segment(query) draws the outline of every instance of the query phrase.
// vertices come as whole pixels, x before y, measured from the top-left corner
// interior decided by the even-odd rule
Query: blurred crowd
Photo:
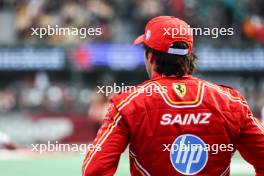
[[[95,41],[102,41],[125,42],[131,41],[135,36],[142,33],[146,22],[152,17],[160,15],[172,15],[187,20],[191,27],[206,27],[213,28],[217,27],[234,28],[234,36],[228,37],[223,35],[222,40],[228,40],[233,44],[242,44],[246,41],[258,44],[264,44],[264,0],[170,0],[80,0],[62,0],[58,1],[50,0],[0,0],[0,11],[6,11],[14,14],[16,30],[16,34],[20,41],[43,42],[47,42],[53,44],[66,43],[76,43],[82,40]],[[83,28],[98,27],[102,28],[102,35],[89,37],[83,39],[77,36],[46,36],[44,41],[36,36],[31,36],[32,31],[31,28],[44,27],[48,25],[63,27],[72,27]],[[204,35],[197,40],[208,39]],[[220,40],[209,40],[213,42],[219,42]]]
[[[50,81],[46,73],[39,72],[34,78],[30,77],[23,79],[18,79],[12,82],[0,91],[0,113],[7,113],[14,110],[21,110],[43,112],[69,112],[73,111],[77,112],[79,111],[83,111],[87,108],[87,104],[90,102],[92,93],[90,89],[72,85],[62,81],[61,82],[57,81]]]
[[[6,114],[14,112],[39,113],[65,113],[82,114],[87,117],[92,118],[99,122],[102,120],[107,108],[107,102],[108,98],[103,94],[98,92],[98,89],[90,85],[84,85],[80,83],[65,81],[61,80],[57,81],[50,80],[48,74],[44,72],[40,72],[33,76],[29,76],[22,79],[17,79],[4,86],[0,90],[0,114]]]

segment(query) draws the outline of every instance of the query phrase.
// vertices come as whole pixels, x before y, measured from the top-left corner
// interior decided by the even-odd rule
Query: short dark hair
[[[155,50],[144,44],[144,46],[146,53],[151,52],[152,52],[155,58],[156,66],[155,70],[157,73],[169,76],[173,75],[181,77],[187,74],[193,74],[193,73],[196,69],[196,65],[195,61],[197,60],[197,56],[196,55],[192,53],[187,55],[181,55],[169,54]],[[175,42],[171,47],[171,48],[184,49],[188,49],[188,45],[186,43],[182,42]]]

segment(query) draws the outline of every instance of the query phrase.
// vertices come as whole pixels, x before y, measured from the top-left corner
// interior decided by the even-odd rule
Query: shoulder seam
[[[211,84],[213,83],[206,82],[205,83],[208,87],[212,88],[218,92],[219,93],[224,95],[230,100],[233,102],[237,102],[243,105],[244,106],[248,107],[248,105],[246,101],[244,100],[239,96],[235,96],[233,95],[229,92],[223,89],[222,89],[217,85]],[[233,90],[235,90],[234,88]]]

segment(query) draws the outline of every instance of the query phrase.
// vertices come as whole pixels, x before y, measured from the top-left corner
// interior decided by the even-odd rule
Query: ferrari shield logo
[[[183,97],[186,95],[186,89],[187,91],[186,86],[184,83],[173,83],[173,88],[177,95],[182,98]]]

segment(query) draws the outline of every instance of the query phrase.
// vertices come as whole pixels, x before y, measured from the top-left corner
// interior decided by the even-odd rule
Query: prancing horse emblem
[[[176,94],[182,98],[186,95],[186,89],[187,91],[185,83],[173,83],[173,88],[176,93]]]

